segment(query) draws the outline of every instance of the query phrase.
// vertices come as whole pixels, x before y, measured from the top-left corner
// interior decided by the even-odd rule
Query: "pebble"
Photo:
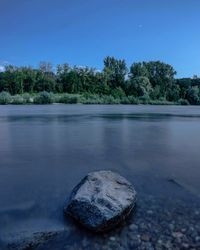
[[[200,236],[196,236],[195,239],[196,242],[200,242]]]
[[[185,249],[188,249],[189,248],[189,244],[187,243],[182,243],[182,247]]]
[[[115,241],[116,239],[116,238],[112,236],[109,238],[111,241]]]
[[[172,235],[174,238],[179,238],[183,237],[183,234],[180,232],[173,232]]]
[[[152,215],[153,213],[153,211],[151,210],[147,210],[147,214]]]
[[[117,227],[112,231],[102,235],[91,234],[85,231],[80,230],[73,224],[68,226],[68,231],[65,238],[63,238],[53,245],[54,240],[53,235],[49,245],[46,241],[39,248],[32,243],[31,242],[31,247],[36,250],[56,249],[81,250],[88,250],[92,249],[99,250],[130,250],[134,249],[143,250],[180,250],[178,249],[187,250],[200,250],[200,224],[196,223],[200,220],[200,214],[193,211],[200,211],[200,202],[193,204],[179,200],[175,204],[173,199],[170,204],[170,199],[156,200],[153,196],[149,197],[143,196],[138,201],[138,207],[136,213],[122,227]],[[19,244],[15,247],[10,249],[22,249]],[[23,244],[24,249],[26,249]]]
[[[140,237],[141,240],[144,241],[149,241],[150,240],[150,236],[147,234],[142,234]]]
[[[135,224],[131,224],[129,227],[129,228],[131,231],[135,231],[138,230],[138,226]]]

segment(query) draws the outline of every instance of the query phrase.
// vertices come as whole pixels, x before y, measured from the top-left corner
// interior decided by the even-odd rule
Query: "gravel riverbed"
[[[92,250],[131,249],[151,250],[172,249],[191,249],[196,250],[200,249],[200,201],[194,197],[187,199],[162,198],[158,199],[151,195],[145,195],[138,198],[137,207],[128,220],[114,230],[110,232],[102,234],[96,234],[88,231],[76,224],[71,220],[67,219],[64,230],[47,232],[36,233],[33,238],[25,239],[19,242],[10,244],[4,248],[6,249],[35,249],[39,250],[52,249],[56,250],[57,249],[75,250],[84,249]]]

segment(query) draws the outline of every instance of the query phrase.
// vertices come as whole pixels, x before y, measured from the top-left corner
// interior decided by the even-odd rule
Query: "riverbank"
[[[146,97],[123,96],[119,97],[114,96],[110,95],[98,95],[86,93],[82,94],[70,94],[66,93],[60,94],[50,93],[45,91],[40,93],[32,94],[26,93],[19,95],[15,95],[11,96],[8,92],[0,92],[0,105],[12,104],[16,105],[25,104],[50,104],[54,103],[73,104],[79,103],[82,104],[132,104],[136,105],[138,104],[161,105],[189,105],[188,101],[181,99],[177,102],[170,102],[165,99],[152,100]]]

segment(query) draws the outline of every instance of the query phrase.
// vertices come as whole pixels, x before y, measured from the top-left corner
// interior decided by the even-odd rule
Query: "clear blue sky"
[[[160,60],[172,64],[178,72],[178,76],[191,76],[194,74],[200,75],[200,0],[0,0],[0,66],[6,62],[17,65],[28,65],[37,66],[40,61],[50,61],[54,64],[67,62],[72,65],[86,65],[95,67],[100,70],[103,65],[102,61],[105,56],[109,55],[125,59],[129,65],[133,62],[148,60]]]

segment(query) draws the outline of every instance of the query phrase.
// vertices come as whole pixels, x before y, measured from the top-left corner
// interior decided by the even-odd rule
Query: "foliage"
[[[23,99],[23,103],[25,104],[32,103],[33,102],[33,98],[29,93],[25,93],[23,94],[22,95]]]
[[[176,84],[173,84],[170,89],[169,87],[166,92],[166,96],[167,100],[172,101],[178,101],[180,97],[180,86]]]
[[[128,101],[129,99],[130,104],[139,104],[139,102],[138,98],[137,98],[133,96],[128,96]]]
[[[24,97],[20,95],[16,95],[12,97],[12,99],[11,103],[14,104],[24,104],[25,102],[23,98]]]
[[[58,102],[61,103],[70,104],[74,104],[79,102],[79,100],[80,96],[78,95],[73,95],[65,94],[61,96]]]
[[[139,77],[147,77],[149,76],[148,71],[143,61],[143,63],[138,62],[140,63],[133,63],[130,68],[130,71],[129,76],[131,79]]]
[[[103,71],[106,77],[108,85],[112,88],[121,87],[123,88],[125,83],[125,77],[128,72],[127,66],[126,65],[125,60],[118,60],[113,57],[109,57],[109,56],[104,59],[104,67]]]
[[[151,61],[149,62],[145,62],[143,63],[146,68],[148,72],[148,77],[153,87],[158,86],[160,87],[160,96],[166,97],[166,91],[168,88],[172,88],[172,86],[174,82],[174,77],[176,74],[176,72],[171,65],[158,61]]]
[[[111,91],[111,95],[115,98],[120,98],[120,99],[126,96],[125,92],[124,91],[121,87],[118,87],[116,88]]]
[[[112,96],[110,95],[108,96],[104,96],[103,99],[103,103],[106,104],[120,104],[120,99],[116,99]]]
[[[187,99],[188,100],[190,104],[195,105],[199,104],[200,100],[199,96],[200,92],[199,94],[199,89],[196,85],[195,87],[190,87],[187,91],[186,95]]]
[[[178,102],[178,104],[183,105],[188,105],[191,104],[187,101],[189,100],[184,99],[180,99]]]
[[[18,104],[23,103],[50,103],[54,102],[61,103],[86,103],[103,104],[116,103],[131,104],[146,103],[151,104],[176,103],[181,104],[187,102],[194,105],[200,104],[200,79],[196,75],[192,78],[187,78],[175,79],[176,72],[171,65],[159,61],[141,62],[133,63],[128,70],[125,60],[107,56],[104,60],[103,71],[88,67],[72,66],[66,63],[57,65],[55,71],[51,63],[47,62],[41,62],[38,68],[24,67],[18,67],[11,65],[6,66],[4,72],[0,72],[0,83],[1,103],[14,103]]]
[[[9,104],[11,101],[11,96],[8,92],[4,91],[0,93],[0,104]]]
[[[41,92],[37,95],[34,97],[34,103],[37,104],[49,104],[53,103],[53,99],[52,94],[45,91],[44,91],[42,92]]]
[[[143,96],[147,96],[151,95],[152,89],[151,83],[150,82],[148,78],[143,76],[137,76],[139,77],[132,78],[130,79],[129,84],[128,92],[131,96],[132,95],[140,97]]]

